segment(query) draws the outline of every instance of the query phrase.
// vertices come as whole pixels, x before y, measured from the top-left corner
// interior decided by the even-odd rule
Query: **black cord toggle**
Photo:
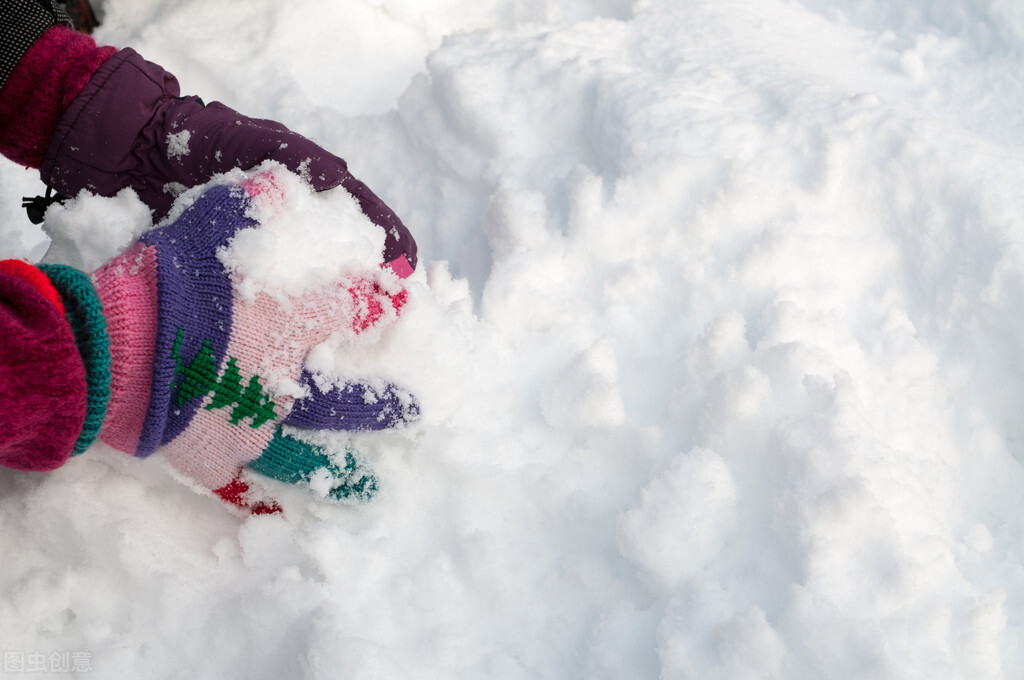
[[[47,188],[45,196],[27,197],[23,197],[23,206],[26,210],[29,220],[34,224],[41,224],[44,220],[45,214],[48,208],[55,203],[63,203],[67,198],[57,193],[54,193],[50,187]]]

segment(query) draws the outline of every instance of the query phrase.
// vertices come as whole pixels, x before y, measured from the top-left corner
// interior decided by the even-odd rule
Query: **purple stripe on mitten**
[[[401,393],[393,384],[385,383],[379,390],[366,383],[349,382],[340,387],[336,386],[325,392],[318,386],[315,379],[308,371],[304,370],[299,383],[309,390],[309,396],[296,401],[284,424],[305,428],[354,431],[379,430],[414,421],[419,416],[419,409],[411,395]]]
[[[171,224],[148,232],[142,239],[147,245],[156,246],[158,286],[158,325],[151,401],[136,456],[146,457],[182,433],[188,426],[202,401],[201,395],[180,403],[170,404],[173,394],[182,394],[179,366],[191,364],[201,353],[208,353],[214,370],[221,365],[227,350],[232,314],[232,285],[228,273],[217,257],[218,248],[226,245],[238,230],[254,226],[256,222],[245,215],[250,199],[240,187],[217,186],[210,189]]]

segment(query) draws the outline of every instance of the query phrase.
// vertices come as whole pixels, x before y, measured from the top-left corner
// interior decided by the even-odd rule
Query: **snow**
[[[374,271],[384,247],[385,234],[362,213],[355,198],[343,190],[334,190],[315,195],[299,177],[276,164],[268,163],[247,174],[255,177],[249,182],[271,187],[257,192],[250,212],[262,228],[241,231],[218,256],[223,264],[240,278],[252,294],[262,290],[273,296],[298,296],[305,292],[337,284],[340,272],[361,273]],[[198,195],[204,190],[200,187],[192,191]],[[229,176],[218,181],[232,181]]]
[[[285,124],[337,152],[413,229],[422,253],[403,318],[373,342],[315,360],[342,373],[392,379],[417,394],[423,418],[412,430],[354,437],[383,483],[381,495],[367,506],[330,505],[298,490],[281,490],[285,515],[242,518],[178,481],[159,456],[140,462],[99,445],[47,476],[0,470],[0,648],[12,659],[68,652],[103,678],[1018,678],[1024,658],[1024,434],[1021,347],[1024,305],[1023,6],[978,0],[484,0],[104,1],[100,41],[133,47],[177,74],[185,90]],[[93,267],[148,226],[134,195],[83,197],[47,216],[55,247],[48,258]],[[0,255],[42,258],[48,240],[18,209],[19,197],[42,191],[32,172],[0,165]],[[289,244],[252,261],[270,276],[306,261],[310,244]]]
[[[167,135],[166,142],[168,158],[173,160],[177,160],[185,156],[189,155],[190,151],[189,147],[189,143],[191,135],[190,131],[186,130],[177,133],[171,133]]]

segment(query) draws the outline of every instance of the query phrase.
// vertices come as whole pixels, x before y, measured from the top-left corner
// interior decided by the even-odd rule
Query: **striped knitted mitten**
[[[115,448],[143,458],[159,450],[175,467],[227,501],[257,513],[277,511],[276,502],[258,499],[245,480],[244,468],[286,482],[307,484],[327,498],[365,500],[374,494],[378,482],[363,460],[353,451],[332,451],[308,441],[316,438],[315,430],[377,430],[409,422],[419,414],[413,398],[389,384],[375,389],[365,384],[323,385],[303,365],[308,350],[332,337],[358,334],[396,319],[406,300],[405,290],[396,284],[391,290],[381,277],[342,281],[331,288],[285,299],[265,293],[242,294],[240,277],[224,267],[217,254],[239,230],[257,226],[250,209],[254,195],[266,189],[256,178],[243,186],[217,186],[208,190],[174,222],[146,233],[133,247],[88,277],[66,266],[43,267],[78,320],[75,325],[89,380],[90,408],[85,428]],[[85,436],[78,444],[84,449],[92,439]]]

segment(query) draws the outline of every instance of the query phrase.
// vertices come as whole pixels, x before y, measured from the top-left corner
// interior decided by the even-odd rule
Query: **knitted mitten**
[[[359,383],[335,387],[321,383],[303,364],[308,350],[334,336],[351,336],[396,319],[407,298],[401,286],[388,289],[383,278],[361,278],[289,299],[247,289],[244,280],[221,263],[217,253],[241,230],[255,227],[251,197],[268,188],[258,177],[243,186],[211,187],[172,223],[146,233],[134,246],[96,271],[91,278],[66,266],[42,266],[64,299],[87,370],[89,410],[78,448],[83,450],[97,436],[115,448],[143,458],[159,450],[178,469],[231,503],[259,512],[276,511],[277,505],[254,498],[242,472],[245,468],[288,483],[308,483],[330,498],[364,500],[374,494],[378,481],[353,451],[332,451],[309,442],[318,430],[364,430],[391,427],[413,419],[419,412],[414,400],[389,384],[377,389]]]

